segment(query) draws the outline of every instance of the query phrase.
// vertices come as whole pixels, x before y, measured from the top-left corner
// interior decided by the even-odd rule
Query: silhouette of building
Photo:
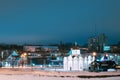
[[[104,52],[104,46],[108,45],[107,44],[107,38],[105,34],[99,34],[98,37],[98,42],[99,48],[99,52]]]
[[[89,51],[93,52],[92,51],[100,52],[104,52],[104,46],[108,45],[107,44],[107,38],[105,34],[103,32],[102,34],[98,34],[100,35],[94,37],[90,37],[88,40],[88,47]]]
[[[98,39],[95,37],[90,37],[88,40],[88,47],[89,51],[98,51]]]

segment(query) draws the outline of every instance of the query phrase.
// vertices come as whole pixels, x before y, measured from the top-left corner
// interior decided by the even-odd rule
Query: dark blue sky
[[[3,43],[26,43],[30,42],[41,43],[51,43],[63,41],[64,42],[75,42],[75,41],[81,44],[87,43],[88,37],[93,36],[95,32],[95,23],[96,25],[96,32],[97,34],[101,33],[105,33],[108,37],[109,43],[117,43],[120,39],[120,35],[119,37],[120,31],[120,4],[120,0],[2,0],[4,1],[0,1],[0,42]]]

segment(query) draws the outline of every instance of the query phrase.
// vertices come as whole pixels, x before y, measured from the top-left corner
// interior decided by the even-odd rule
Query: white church
[[[66,57],[64,57],[63,66],[65,71],[80,71],[87,70],[89,66],[90,63],[95,60],[94,56],[88,55],[90,56],[85,56],[83,57],[79,48],[73,49],[72,47],[68,54],[70,55]]]

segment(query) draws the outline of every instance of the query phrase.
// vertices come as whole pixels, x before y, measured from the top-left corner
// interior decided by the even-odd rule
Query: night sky
[[[87,43],[88,39],[90,36],[94,36],[94,33],[98,34],[97,35],[101,33],[105,33],[108,38],[109,43],[117,43],[120,39],[120,0],[1,0],[0,3],[0,43],[59,43],[60,41],[67,42],[77,42],[81,44]]]

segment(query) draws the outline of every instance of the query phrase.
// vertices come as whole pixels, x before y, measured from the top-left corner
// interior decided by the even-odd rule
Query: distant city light
[[[110,50],[110,46],[104,46],[104,51],[109,51]]]

